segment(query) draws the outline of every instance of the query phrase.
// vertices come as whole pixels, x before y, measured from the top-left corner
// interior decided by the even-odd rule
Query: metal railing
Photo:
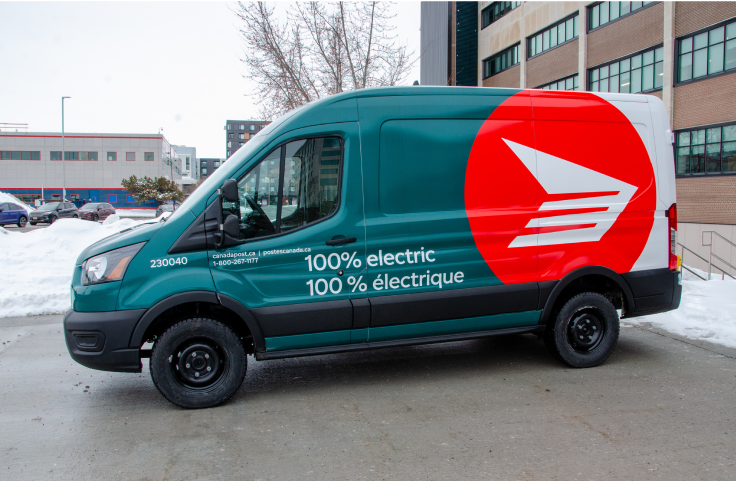
[[[712,276],[713,267],[722,273],[722,279],[728,276],[736,281],[736,278],[726,270],[713,262],[714,259],[724,264],[730,268],[736,271],[736,266],[734,266],[724,259],[713,252],[713,236],[714,234],[726,242],[732,247],[736,247],[736,244],[715,231],[701,231],[702,238],[701,239],[702,246],[709,247],[709,254],[707,259],[701,256],[691,249],[678,242],[678,245],[683,248],[682,255],[682,262],[681,267],[702,280],[710,280]],[[707,278],[699,274],[692,269],[686,266],[685,261],[685,251],[686,251],[708,264],[708,273]]]

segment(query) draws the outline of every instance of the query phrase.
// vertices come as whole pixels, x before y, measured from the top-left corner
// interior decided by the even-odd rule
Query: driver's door
[[[358,278],[365,265],[365,233],[362,203],[362,182],[357,122],[303,130],[302,136],[293,136],[273,149],[237,179],[238,202],[222,202],[222,216],[235,215],[240,218],[240,246],[209,250],[211,270],[218,292],[236,299],[249,308],[259,322],[269,351],[324,346],[350,343],[353,315],[351,299],[366,298]]]

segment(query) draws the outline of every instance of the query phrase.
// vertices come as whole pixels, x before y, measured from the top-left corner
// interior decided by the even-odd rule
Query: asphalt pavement
[[[227,404],[208,410],[185,410],[169,404],[155,391],[145,361],[143,374],[104,373],[87,369],[69,359],[61,332],[61,315],[0,320],[0,478],[7,480],[70,479],[183,480],[198,479],[279,480],[398,479],[402,480],[513,479],[575,480],[592,479],[735,479],[736,467],[736,351],[704,342],[695,343],[645,328],[623,327],[618,348],[605,364],[588,370],[569,369],[552,359],[536,336],[524,335],[367,352],[259,362],[250,359],[244,386]]]

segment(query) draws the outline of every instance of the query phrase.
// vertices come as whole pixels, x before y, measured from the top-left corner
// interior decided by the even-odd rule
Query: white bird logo
[[[567,244],[599,241],[611,227],[637,191],[637,187],[601,173],[540,151],[508,140],[502,139],[537,180],[548,194],[569,197],[563,200],[544,202],[538,209],[539,217],[530,220],[525,228],[535,228],[536,233],[518,236],[509,244],[509,248]],[[572,210],[585,210],[585,212],[565,213]],[[553,215],[540,215],[547,212]]]

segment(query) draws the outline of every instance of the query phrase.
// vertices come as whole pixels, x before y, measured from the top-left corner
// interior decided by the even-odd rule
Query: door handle
[[[357,241],[357,237],[348,237],[346,238],[332,239],[325,242],[326,244],[331,246],[345,244],[353,243]]]

